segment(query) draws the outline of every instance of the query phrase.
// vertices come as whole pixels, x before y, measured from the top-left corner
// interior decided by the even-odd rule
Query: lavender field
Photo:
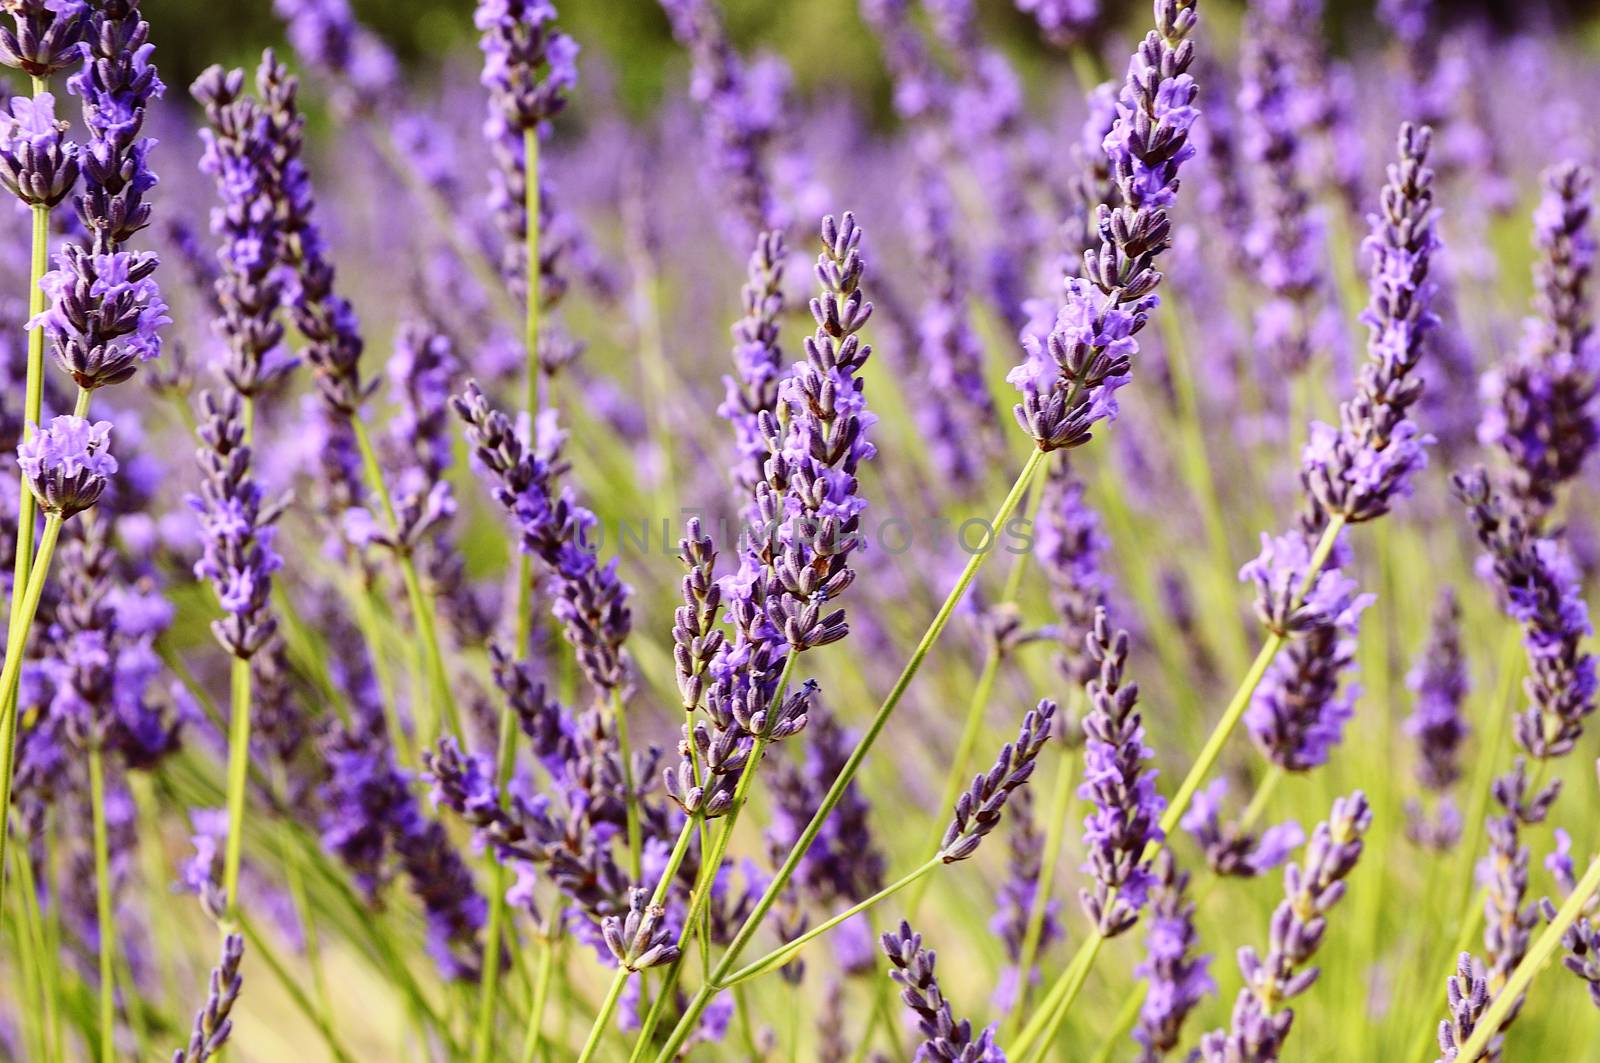
[[[1483,15],[1428,1],[1218,0],[809,0],[763,17],[745,0],[480,0],[414,20],[440,41],[419,56],[397,36],[407,4],[366,26],[344,0],[239,0],[276,28],[268,51],[242,30],[203,71],[164,1],[0,0],[0,63],[11,69],[0,155],[0,545],[8,624],[0,687],[0,1057],[9,1060],[944,1063],[1600,1061],[1600,768],[1589,595],[1600,585],[1600,343],[1595,333],[1599,62],[1588,22],[1536,4]],[[660,50],[617,50],[614,38],[655,32]]]

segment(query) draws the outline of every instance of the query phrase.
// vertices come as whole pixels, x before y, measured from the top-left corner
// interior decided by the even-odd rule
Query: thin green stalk
[[[396,555],[417,631],[422,640],[427,669],[437,704],[430,712],[430,725],[424,744],[430,745],[437,739],[440,707],[446,727],[459,739],[464,733],[443,656],[433,604],[424,592],[413,557],[403,549],[396,549]],[[358,416],[350,418],[367,479],[378,497],[389,528],[397,530],[396,512],[365,422]]]
[[[115,981],[114,972],[116,931],[112,914],[108,832],[105,811],[105,788],[102,752],[99,738],[92,737],[89,743],[88,768],[90,786],[94,864],[96,879],[96,909],[98,926],[99,990],[99,1057],[102,1063],[115,1063]]]
[[[589,1063],[593,1058],[600,1041],[604,1036],[612,1015],[629,978],[636,972],[620,966],[610,985],[578,1059],[578,1063]]]
[[[226,800],[228,819],[228,832],[225,845],[223,886],[226,903],[225,924],[236,925],[238,918],[238,885],[242,856],[244,811],[250,755],[252,677],[249,659],[235,656],[231,665],[229,739]]]
[[[12,920],[16,964],[20,971],[22,984],[20,998],[22,1006],[17,1009],[25,1041],[29,1049],[42,1059],[52,1059],[56,1056],[48,1033],[49,1025],[39,1020],[45,1009],[46,992],[44,985],[45,944],[36,903],[29,905],[29,895],[33,890],[29,854],[23,849],[13,849],[12,858],[18,865],[18,873],[24,880],[20,895],[16,895],[17,911]],[[37,999],[41,1004],[36,1008],[33,1002]]]
[[[1069,817],[1068,812],[1073,796],[1073,782],[1074,774],[1071,755],[1064,751],[1057,759],[1057,772],[1046,823],[1046,835],[1039,875],[1035,887],[1018,960],[1019,984],[1016,1006],[1007,1021],[1008,1026],[1019,1018],[1030,994],[1032,970],[1038,953],[1045,919],[1055,881]]]
[[[973,553],[890,691],[869,724],[813,816],[714,969],[713,981],[731,971],[777,900],[887,724],[917,673],[971,584],[989,552]],[[1024,497],[1046,457],[1046,452],[1034,449],[989,525],[994,528],[1003,528]],[[683,1046],[711,998],[711,992],[703,985],[657,1056],[658,1063],[668,1063]]]
[[[638,796],[633,775],[631,753],[621,687],[613,687],[610,693],[611,714],[618,745],[618,756],[621,763],[622,782],[625,789],[624,798],[626,829],[630,869],[635,882],[642,877],[641,869],[643,848],[641,823],[639,817]]]
[[[1063,976],[1063,988],[1056,1002],[1048,1008],[1049,1017],[1044,1036],[1038,1038],[1031,1052],[1027,1052],[1028,1040],[1026,1029],[1010,1052],[1028,1063],[1042,1061],[1079,992],[1083,986],[1106,939],[1098,933],[1091,933]]]
[[[1580,881],[1512,974],[1505,985],[1480,1018],[1471,1036],[1459,1052],[1459,1058],[1468,1061],[1477,1060],[1528,989],[1534,977],[1560,946],[1562,937],[1582,913],[1584,906],[1600,887],[1600,857],[1591,863]]]
[[[316,1004],[325,1024],[332,1029],[334,1012],[322,962],[319,934],[315,920],[315,913],[306,891],[302,856],[286,834],[280,837],[279,851],[287,888],[302,932],[306,964],[309,971]],[[280,765],[275,781],[277,790],[285,789]]]
[[[741,987],[734,989],[733,994],[738,1027],[747,1053],[751,1060],[758,1060],[762,1058],[762,1054],[756,1042],[754,1030],[746,996]],[[791,1011],[798,1011],[799,1007],[792,1007]]]
[[[63,519],[59,514],[50,514],[46,520],[36,562],[23,589],[21,610],[8,634],[4,663],[0,673],[0,706],[5,706],[0,720],[0,877],[6,863],[10,808],[14,777],[18,716],[17,696],[22,665],[52,559],[62,529]],[[4,892],[4,880],[0,878],[0,899]]]
[[[1195,794],[1215,764],[1270,665],[1287,639],[1276,632],[1269,635],[1167,808],[1159,824],[1163,838],[1172,836]],[[1094,962],[1104,940],[1094,932],[1082,944],[1068,969],[1059,977],[1041,1006],[1010,1048],[1013,1054],[1022,1055],[1038,1041],[1050,1042]],[[1315,547],[1294,603],[1302,601],[1328,558],[1347,520],[1337,515],[1329,523]],[[1149,861],[1162,847],[1162,841],[1153,840],[1147,844],[1140,860]]]
[[[1129,994],[1113,1022],[1111,1031],[1103,1041],[1091,1063],[1110,1063],[1117,1045],[1133,1026],[1139,1015],[1145,999],[1149,983],[1141,979]]]
[[[1274,763],[1258,785],[1250,803],[1246,808],[1241,819],[1241,828],[1248,831],[1264,813],[1272,795],[1287,774],[1282,766]]]
[[[521,1063],[532,1063],[541,1044],[543,1020],[547,1004],[553,972],[559,957],[564,951],[564,940],[559,935],[559,924],[552,934],[541,938],[542,949],[534,985],[532,1002],[530,1006],[526,1032],[522,1048]]]
[[[934,870],[943,865],[943,857],[936,855],[898,880],[782,945],[736,972],[715,983],[716,988],[728,988],[788,964],[810,943],[855,916],[867,911],[879,903],[929,875]]]

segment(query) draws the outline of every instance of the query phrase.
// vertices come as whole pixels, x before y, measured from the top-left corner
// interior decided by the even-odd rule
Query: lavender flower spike
[[[1322,943],[1328,913],[1345,895],[1345,879],[1354,868],[1363,850],[1362,837],[1371,824],[1372,812],[1363,793],[1359,792],[1335,800],[1328,820],[1318,825],[1300,863],[1287,866],[1284,877],[1285,897],[1272,915],[1268,953],[1264,958],[1248,945],[1239,952],[1239,964],[1246,983],[1235,1002],[1230,1029],[1210,1032],[1200,1040],[1200,1058],[1207,1063],[1235,1063],[1240,1060],[1278,1060],[1294,1019],[1293,1009],[1280,1006],[1309,989],[1318,977],[1319,968],[1306,966]]]
[[[188,1045],[174,1052],[171,1063],[202,1063],[220,1054],[232,1031],[231,1011],[238,998],[243,980],[240,971],[244,950],[244,940],[241,934],[228,934],[224,941],[220,963],[211,973],[206,1003],[196,1016]]]
[[[1471,953],[1463,952],[1458,959],[1457,972],[1447,980],[1447,1000],[1451,1018],[1439,1022],[1438,1039],[1442,1054],[1434,1063],[1458,1063],[1460,1049],[1471,1038],[1480,1018],[1489,1005],[1490,997],[1486,980],[1477,970]]]
[[[1144,769],[1152,751],[1144,745],[1144,729],[1137,708],[1138,686],[1123,680],[1130,639],[1126,631],[1112,632],[1104,608],[1099,608],[1086,641],[1091,658],[1099,664],[1099,676],[1086,686],[1092,708],[1082,722],[1086,737],[1084,779],[1077,792],[1080,798],[1094,802],[1095,809],[1084,821],[1084,844],[1089,856],[1083,869],[1095,876],[1094,890],[1080,890],[1080,902],[1101,937],[1110,938],[1134,926],[1152,880],[1149,865],[1143,855],[1148,844],[1164,837],[1158,823],[1167,803],[1154,787],[1155,771]]]
[[[1002,811],[1011,793],[1030,779],[1041,750],[1050,737],[1057,706],[1055,702],[1045,699],[1025,715],[1016,743],[1004,745],[990,772],[976,775],[968,790],[960,796],[942,841],[940,855],[945,864],[967,859],[974,853],[985,836],[998,826]]]
[[[0,28],[0,64],[21,70],[32,77],[46,79],[75,63],[79,57],[79,44],[88,7],[80,0],[13,0],[5,6],[14,23],[14,28]]]
[[[1194,44],[1188,38],[1197,23],[1196,0],[1155,0],[1155,25],[1131,60],[1117,104],[1118,116],[1103,144],[1121,202],[1097,205],[1098,247],[1085,253],[1082,276],[1065,279],[1065,301],[1047,338],[1024,337],[1025,360],[1007,376],[1023,395],[1014,411],[1018,423],[1044,452],[1088,443],[1094,423],[1117,416],[1116,391],[1129,382],[1133,357],[1139,352],[1136,336],[1159,301],[1154,293],[1162,278],[1154,263],[1170,243],[1169,207],[1176,201],[1179,167],[1195,154],[1187,136],[1197,117],[1195,82],[1186,72],[1194,57]]]
[[[1423,380],[1414,373],[1440,320],[1431,308],[1435,285],[1428,280],[1431,257],[1438,245],[1432,187],[1433,173],[1426,164],[1433,133],[1405,122],[1399,132],[1397,161],[1389,166],[1380,213],[1371,216],[1371,232],[1364,244],[1371,258],[1369,307],[1361,316],[1369,331],[1368,360],[1361,370],[1354,397],[1341,404],[1339,428],[1314,422],[1303,457],[1302,479],[1315,506],[1306,528],[1320,530],[1330,513],[1353,523],[1371,520],[1388,512],[1395,498],[1410,494],[1410,478],[1426,464],[1425,447],[1434,440],[1408,418],[1408,411],[1421,395]]]
[[[922,947],[922,935],[914,932],[903,920],[898,931],[882,934],[881,947],[894,968],[890,977],[903,987],[901,999],[916,1016],[923,1039],[916,1058],[933,1063],[1004,1063],[1005,1055],[994,1042],[992,1029],[986,1029],[975,1036],[970,1021],[955,1019],[949,1003],[944,997],[935,973],[936,953]]]
[[[635,888],[630,892],[629,907],[625,917],[607,916],[602,919],[601,928],[605,943],[618,963],[629,971],[637,972],[650,967],[671,963],[680,951],[674,943],[675,936],[663,921],[663,907],[649,904],[649,890]]]
[[[1185,897],[1190,876],[1178,868],[1170,850],[1163,849],[1155,860],[1152,911],[1146,941],[1146,959],[1134,969],[1135,976],[1147,979],[1149,986],[1133,1035],[1142,1048],[1140,1063],[1157,1063],[1177,1046],[1186,1017],[1208,995],[1217,991],[1209,972],[1210,955],[1191,955],[1198,938],[1193,921],[1195,904]]]
[[[32,98],[19,96],[11,99],[9,112],[0,112],[0,184],[27,205],[52,207],[62,201],[73,188],[79,173],[78,147],[66,138],[67,124],[56,119],[53,96],[46,92]]]
[[[111,424],[106,421],[91,423],[77,416],[59,416],[52,419],[48,427],[34,430],[18,447],[18,465],[32,493],[45,513],[58,515],[65,519],[94,506],[119,466],[109,450]]]
[[[159,261],[153,253],[120,251],[96,255],[79,246],[70,244],[56,256],[57,267],[39,280],[50,305],[27,323],[29,328],[42,327],[51,338],[54,361],[81,389],[92,390],[126,381],[134,375],[139,365],[159,357],[161,347],[160,328],[171,322],[153,275]]]

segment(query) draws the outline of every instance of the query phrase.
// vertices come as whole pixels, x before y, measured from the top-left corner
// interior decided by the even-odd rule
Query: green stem
[[[1273,793],[1281,782],[1286,773],[1282,766],[1274,763],[1257,787],[1256,791],[1241,817],[1240,828],[1248,831],[1263,815]]]
[[[898,880],[749,964],[716,984],[716,988],[727,988],[784,966],[796,957],[806,945],[829,932],[849,919],[864,912],[928,875],[943,864],[943,857],[936,855]]]
[[[96,880],[96,907],[98,926],[100,1063],[115,1063],[115,928],[112,913],[108,833],[105,809],[105,786],[101,745],[98,737],[91,737],[88,752],[88,771],[91,791],[93,852]]]
[[[1283,635],[1271,632],[1160,820],[1161,838],[1171,837],[1192,799],[1213,768],[1234,728],[1242,717],[1268,668],[1287,640]],[[1070,966],[1056,981],[1043,1004],[1010,1047],[1011,1053],[1021,1056],[1038,1041],[1049,1042],[1065,1017],[1072,1000],[1086,977],[1104,941],[1098,933],[1091,933],[1080,947]],[[1342,515],[1331,518],[1314,550],[1293,604],[1298,608],[1326,562],[1347,520]],[[1162,841],[1152,840],[1146,846],[1140,862],[1149,861],[1162,847]]]
[[[589,1063],[593,1058],[600,1041],[604,1036],[612,1015],[629,978],[636,973],[620,965],[610,985],[578,1059],[578,1063]]]
[[[436,705],[429,714],[430,723],[424,742],[429,746],[437,739],[439,727],[439,707],[443,708],[443,718],[451,733],[459,739],[464,735],[441,647],[433,605],[425,594],[412,556],[404,548],[396,548],[396,556],[417,630],[421,638]],[[350,420],[361,455],[366,477],[377,496],[391,531],[398,531],[396,512],[365,422],[358,415]]]
[[[1032,1052],[1024,1054],[1027,1047],[1027,1030],[1011,1050],[1012,1054],[1030,1063],[1042,1061],[1059,1028],[1084,984],[1106,939],[1098,933],[1092,933],[1064,974],[1063,988],[1056,1002],[1048,1008],[1050,1016],[1045,1035],[1037,1040]]]
[[[50,1025],[39,1018],[47,1007],[47,992],[44,986],[45,942],[31,874],[31,859],[26,849],[12,850],[12,859],[18,866],[18,875],[22,882],[20,894],[13,896],[17,903],[17,911],[11,922],[15,936],[15,960],[20,972],[22,984],[20,996],[21,1005],[17,1010],[28,1049],[43,1059],[54,1059],[56,1054],[49,1036]],[[42,1002],[36,1010],[34,1005],[35,998]]]
[[[252,677],[249,658],[233,657],[231,668],[229,742],[226,800],[228,819],[228,832],[225,845],[223,884],[226,906],[225,922],[230,925],[237,924],[238,908],[238,884],[242,858],[243,826],[250,753]]]
[[[5,867],[19,719],[17,696],[22,665],[52,559],[64,521],[60,514],[50,514],[46,520],[36,562],[30,571],[28,581],[23,590],[21,610],[16,616],[17,621],[9,630],[3,667],[0,671],[0,729],[0,875]],[[0,878],[0,900],[3,900],[4,881]]]
[[[1016,1007],[1007,1025],[1019,1018],[1031,989],[1031,975],[1042,937],[1044,922],[1053,890],[1069,817],[1068,812],[1073,794],[1072,758],[1064,752],[1057,759],[1057,774],[1051,797],[1042,861],[1032,900],[1018,961],[1019,980]]]
[[[1600,857],[1591,862],[1582,878],[1492,1002],[1480,1018],[1471,1036],[1458,1055],[1464,1062],[1477,1060],[1528,989],[1534,977],[1560,946],[1562,937],[1582,913],[1587,902],[1600,888]]]
[[[901,699],[971,584],[989,551],[972,554],[955,584],[931,622],[891,690],[869,724],[813,816],[714,969],[713,981],[731,971],[743,949],[747,947],[797,868],[894,713]],[[1020,503],[1045,460],[1046,452],[1034,449],[989,525],[996,529],[1003,528]],[[713,995],[703,985],[657,1056],[658,1063],[668,1063],[683,1046]]]
[[[532,1063],[541,1043],[543,1020],[547,1004],[551,982],[558,955],[563,949],[563,940],[553,936],[545,936],[542,940],[542,950],[535,980],[532,1001],[529,1011],[527,1029],[522,1048],[521,1063]]]
[[[634,778],[625,712],[620,687],[613,687],[610,693],[612,718],[618,745],[618,756],[621,763],[622,781],[625,790],[624,797],[626,829],[631,874],[636,882],[642,877],[642,830],[639,816],[638,799]]]

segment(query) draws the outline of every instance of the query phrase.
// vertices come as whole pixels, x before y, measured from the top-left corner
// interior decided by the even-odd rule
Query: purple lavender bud
[[[992,1029],[986,1029],[975,1036],[969,1021],[955,1019],[950,1005],[944,996],[935,973],[936,953],[922,947],[922,935],[914,932],[903,920],[898,931],[882,934],[881,947],[894,968],[889,974],[902,988],[901,999],[917,1018],[920,1032],[924,1039],[917,1056],[932,1063],[1002,1063],[1005,1055],[994,1042]]]
[[[348,112],[372,111],[389,101],[399,86],[402,72],[393,53],[380,38],[356,21],[346,0],[274,0],[274,11],[286,24],[287,38],[302,62],[335,85],[334,100],[341,110]]]
[[[15,28],[0,28],[0,64],[19,69],[35,78],[46,79],[74,64],[78,58],[88,7],[79,0],[12,0],[4,6]]]
[[[1478,540],[1488,550],[1480,564],[1499,592],[1503,608],[1522,625],[1530,673],[1523,686],[1530,705],[1516,717],[1513,734],[1518,744],[1531,755],[1544,760],[1570,752],[1582,732],[1585,719],[1595,711],[1596,675],[1594,660],[1582,645],[1592,631],[1579,575],[1561,540],[1536,537],[1519,511],[1508,511],[1503,498],[1491,491],[1487,475],[1481,468],[1454,477],[1455,492],[1466,506]]]
[[[1334,625],[1339,618],[1354,611],[1357,615],[1370,601],[1370,596],[1357,595],[1357,583],[1339,572],[1337,561],[1345,551],[1342,534],[1324,567],[1317,572],[1302,598],[1301,588],[1306,587],[1313,554],[1313,543],[1302,531],[1291,531],[1275,538],[1261,533],[1262,551],[1240,569],[1239,579],[1254,581],[1257,593],[1254,609],[1259,620],[1271,631],[1286,638]]]
[[[977,849],[983,838],[998,826],[1004,808],[1013,791],[1027,783],[1032,775],[1040,752],[1050,737],[1057,706],[1054,701],[1043,699],[1025,715],[1016,742],[1004,745],[990,771],[975,776],[971,785],[958,799],[941,843],[940,855],[944,863],[952,863],[969,858]]]
[[[159,260],[150,252],[92,254],[77,245],[69,245],[56,256],[57,267],[39,280],[48,300],[48,307],[27,323],[29,328],[42,327],[51,338],[54,361],[80,388],[91,390],[123,382],[134,376],[139,365],[159,357],[161,346],[160,327],[172,323],[153,275]]]
[[[103,421],[92,423],[76,416],[56,416],[46,428],[34,427],[32,435],[17,447],[17,460],[21,473],[44,513],[60,515],[64,519],[93,506],[101,496],[119,465],[110,452],[111,422]]]
[[[1284,873],[1285,896],[1271,918],[1268,953],[1264,958],[1251,945],[1239,950],[1239,964],[1245,983],[1236,1000],[1229,1029],[1207,1033],[1200,1041],[1200,1057],[1208,1063],[1279,1059],[1294,1020],[1294,1009],[1280,1006],[1312,987],[1320,969],[1307,965],[1322,944],[1328,913],[1345,895],[1345,879],[1354,868],[1363,850],[1362,837],[1371,824],[1372,814],[1364,794],[1359,791],[1335,801],[1327,821],[1318,824],[1299,864],[1289,864]]]
[[[556,480],[562,470],[558,453],[536,453],[523,443],[504,414],[492,407],[475,381],[469,381],[465,393],[452,402],[467,427],[467,435],[482,469],[490,476],[495,498],[517,522],[522,550],[540,559],[548,569],[556,591],[551,613],[559,620],[586,676],[599,691],[607,692],[621,686],[626,674],[623,645],[631,629],[630,588],[616,576],[617,559],[601,565],[591,535],[598,518],[577,502],[569,486],[556,495]]]
[[[1326,623],[1302,632],[1277,655],[1253,695],[1243,719],[1258,747],[1269,760],[1288,771],[1305,771],[1325,763],[1333,747],[1341,740],[1344,724],[1353,717],[1359,687],[1353,684],[1340,691],[1343,674],[1354,666],[1360,613],[1375,599],[1371,594],[1353,597],[1346,608]]]
[[[241,934],[231,933],[225,937],[219,964],[210,974],[208,995],[205,1003],[195,1018],[190,1039],[186,1047],[175,1050],[171,1063],[202,1063],[220,1054],[232,1031],[231,1011],[239,996],[243,980],[240,972],[244,951],[244,938]]]
[[[555,6],[547,0],[479,0],[473,19],[480,34],[485,61],[480,80],[511,130],[520,137],[522,130],[539,127],[560,112],[566,102],[565,97],[576,82],[577,45],[569,36],[554,29]]]
[[[1485,413],[1479,432],[1479,441],[1500,446],[1512,461],[1511,492],[1532,526],[1538,528],[1555,504],[1555,492],[1562,484],[1578,475],[1600,436],[1593,405],[1600,368],[1596,363],[1589,286],[1597,249],[1591,225],[1593,176],[1589,169],[1570,162],[1555,166],[1544,174],[1545,191],[1534,216],[1536,250],[1534,315],[1525,321],[1522,340],[1505,365],[1484,375],[1481,391]]]
[[[1137,709],[1138,685],[1123,682],[1130,640],[1126,630],[1113,633],[1104,608],[1096,610],[1093,628],[1086,640],[1089,655],[1099,666],[1099,675],[1085,686],[1092,707],[1082,722],[1086,738],[1084,777],[1077,796],[1094,803],[1094,811],[1084,819],[1084,844],[1088,857],[1083,869],[1094,876],[1095,888],[1080,890],[1080,902],[1102,938],[1126,932],[1136,923],[1151,881],[1146,847],[1164,837],[1158,823],[1167,802],[1155,789],[1156,771],[1144,768],[1153,751],[1144,745],[1143,719]]]
[[[271,574],[283,565],[274,548],[275,522],[286,503],[266,501],[252,471],[252,449],[246,444],[242,402],[237,392],[228,391],[220,399],[208,392],[200,396],[201,423],[199,429],[202,445],[196,452],[203,476],[199,492],[186,500],[199,519],[204,550],[194,569],[197,578],[211,580],[225,615],[212,624],[213,635],[235,656],[248,659],[267,642],[277,627],[270,608]]]
[[[79,173],[78,146],[66,138],[67,124],[56,119],[54,96],[46,91],[32,98],[20,96],[11,99],[9,112],[0,112],[0,184],[26,204],[52,207],[61,202],[73,189]]]
[[[1292,851],[1304,842],[1305,835],[1298,823],[1292,820],[1268,828],[1257,835],[1231,820],[1223,820],[1222,809],[1228,786],[1226,778],[1219,778],[1197,792],[1179,825],[1192,835],[1204,853],[1208,866],[1219,875],[1237,877],[1257,877],[1284,863]]]
[[[1154,861],[1151,914],[1145,940],[1146,957],[1134,970],[1134,975],[1146,980],[1149,986],[1132,1036],[1142,1046],[1141,1063],[1157,1063],[1177,1046],[1186,1017],[1217,987],[1209,972],[1211,956],[1192,954],[1199,938],[1194,925],[1194,903],[1185,897],[1190,876],[1179,870],[1170,850],[1162,850]]]
[[[1400,127],[1397,162],[1390,165],[1380,213],[1371,217],[1371,232],[1363,245],[1372,259],[1369,274],[1370,303],[1361,317],[1369,331],[1367,364],[1363,365],[1354,397],[1341,405],[1339,428],[1315,422],[1302,459],[1302,481],[1319,510],[1312,521],[1317,527],[1326,521],[1322,513],[1343,515],[1350,523],[1370,520],[1387,513],[1395,498],[1409,495],[1411,477],[1426,465],[1425,447],[1434,441],[1406,416],[1422,393],[1423,380],[1413,372],[1428,348],[1428,336],[1437,328],[1438,318],[1431,308],[1434,286],[1428,279],[1431,256],[1437,245],[1432,189],[1433,172],[1426,166],[1432,131],[1405,123]]]
[[[630,892],[627,916],[607,916],[600,925],[607,946],[619,965],[633,972],[673,962],[680,953],[674,942],[676,936],[664,922],[664,908],[649,903],[649,891],[637,887]]]
[[[1439,1022],[1438,1039],[1443,1054],[1434,1063],[1458,1063],[1460,1049],[1471,1037],[1484,1011],[1488,1008],[1491,998],[1486,980],[1478,971],[1470,953],[1464,952],[1459,955],[1456,972],[1446,980],[1447,1003],[1451,1018]]]
[[[1562,945],[1566,952],[1562,964],[1585,983],[1591,1002],[1600,1009],[1600,924],[1595,920],[1596,902],[1592,896],[1584,905],[1580,914],[1562,935]],[[1576,878],[1570,858],[1571,839],[1567,832],[1558,828],[1555,832],[1558,848],[1546,861],[1563,892],[1569,896],[1576,887]],[[1548,923],[1556,918],[1557,905],[1547,896],[1540,901],[1540,911]]]
[[[1045,452],[1088,443],[1095,422],[1114,419],[1118,411],[1115,392],[1129,381],[1139,333],[1158,301],[1154,293],[1161,276],[1153,264],[1169,244],[1168,208],[1175,202],[1179,167],[1195,153],[1187,134],[1198,116],[1193,79],[1186,73],[1195,52],[1189,37],[1197,20],[1194,0],[1158,0],[1155,6],[1157,24],[1131,60],[1118,103],[1118,117],[1103,144],[1121,200],[1116,207],[1102,202],[1096,211],[1100,247],[1085,254],[1082,276],[1065,279],[1066,298],[1047,338],[1024,337],[1025,360],[1007,376],[1024,396],[1014,411],[1019,424]]]
[[[84,192],[76,199],[77,214],[92,234],[91,248],[99,255],[114,251],[149,223],[150,207],[143,199],[158,183],[147,159],[156,141],[140,137],[148,103],[164,94],[164,86],[151,59],[155,47],[149,43],[149,25],[139,17],[136,0],[97,6],[87,34],[84,68],[67,80],[69,90],[81,98],[84,121],[90,135],[80,154],[85,181]]]

